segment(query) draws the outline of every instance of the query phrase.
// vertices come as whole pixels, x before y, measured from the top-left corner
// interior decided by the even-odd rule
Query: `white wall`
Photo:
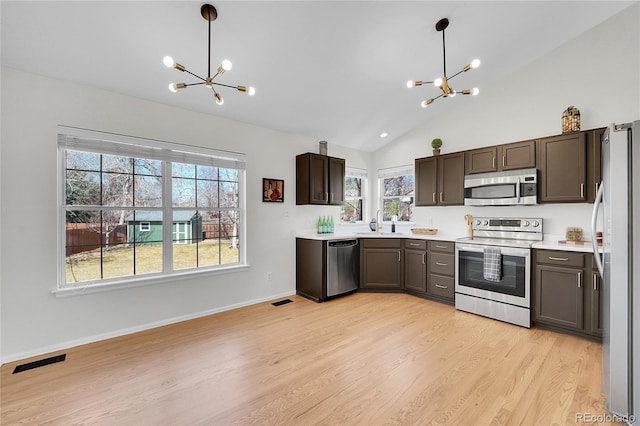
[[[339,216],[339,207],[295,206],[295,156],[305,151],[318,152],[317,141],[215,117],[178,109],[97,89],[3,68],[2,83],[1,227],[3,231],[1,247],[2,308],[1,312],[2,362],[13,360],[190,316],[295,293],[295,229],[314,226],[318,214]],[[56,237],[57,222],[56,195],[57,159],[56,136],[58,124],[247,153],[247,256],[251,267],[249,271],[122,290],[57,299],[50,291],[56,287],[57,268]],[[284,204],[262,203],[260,187],[264,177],[285,179]],[[372,154],[334,147],[329,143],[329,154],[345,158],[350,166],[367,168]],[[266,272],[272,272],[272,281],[266,281]]]
[[[412,159],[431,155],[430,141],[437,136],[444,140],[442,153],[561,134],[561,114],[570,104],[580,108],[582,129],[602,127],[614,122],[620,123],[640,119],[640,6],[636,4],[543,57],[506,79],[489,87],[481,87],[478,97],[456,97],[452,99],[439,99],[425,111],[425,119],[429,117],[430,109],[436,109],[444,102],[455,102],[456,107],[441,115],[437,122],[429,122],[393,142],[374,154],[374,169],[406,164]],[[591,204],[581,203],[511,208],[461,207],[416,207],[414,214],[417,225],[445,229],[461,234],[465,232],[464,214],[469,213],[475,216],[510,216],[543,217],[546,234],[564,235],[567,226],[581,226],[586,232],[590,227]],[[488,69],[492,64],[483,64]]]

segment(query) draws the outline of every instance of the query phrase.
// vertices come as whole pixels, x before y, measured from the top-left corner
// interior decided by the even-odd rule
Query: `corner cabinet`
[[[600,294],[601,285],[597,271],[592,271],[591,254],[565,251],[545,250],[535,250],[534,288],[533,307],[535,323],[554,329],[567,331],[597,339],[602,337],[601,299]]]
[[[382,238],[378,239],[368,239],[361,239],[361,273],[360,288],[371,290],[403,290],[403,248],[402,246],[403,240]]]
[[[339,205],[343,204],[344,198],[345,160],[343,159],[310,153],[307,153],[296,156],[296,205],[310,204],[323,205]]]
[[[415,161],[415,182],[416,206],[455,205],[464,205],[464,176],[465,152],[447,154],[417,159]]]

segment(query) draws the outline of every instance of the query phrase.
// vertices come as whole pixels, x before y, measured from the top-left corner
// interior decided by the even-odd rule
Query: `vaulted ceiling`
[[[212,24],[212,69],[227,57],[234,67],[216,80],[226,84],[254,86],[257,92],[253,98],[231,89],[219,89],[226,103],[217,106],[210,90],[194,86],[172,94],[167,87],[170,82],[191,82],[187,75],[165,67],[161,59],[168,54],[197,74],[207,75],[207,23],[200,14],[201,1],[1,1],[2,65],[17,69],[97,87],[169,105],[262,126],[371,152],[461,103],[478,99],[468,96],[438,100],[427,109],[420,108],[420,102],[439,93],[433,85],[407,89],[406,80],[431,80],[442,75],[442,35],[434,29],[437,21],[446,16],[451,22],[446,31],[447,73],[451,75],[477,57],[483,61],[481,67],[456,77],[452,84],[457,89],[480,87],[480,96],[501,78],[512,73],[634,3],[630,1],[283,1],[214,1],[219,17]],[[386,139],[378,138],[382,131],[390,133]]]

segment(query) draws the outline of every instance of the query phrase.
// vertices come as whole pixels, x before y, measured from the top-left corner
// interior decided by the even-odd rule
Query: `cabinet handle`
[[[548,258],[549,260],[560,261],[566,261],[570,260],[568,258],[564,258],[556,257],[549,256]]]
[[[426,253],[423,253],[423,265],[426,265]]]
[[[495,169],[495,157],[492,157],[492,168]]]
[[[325,198],[327,202],[329,201],[328,192],[325,192]]]
[[[597,194],[599,186],[599,183],[596,182],[594,186],[595,192],[593,193]]]
[[[401,254],[399,250],[398,250],[397,254],[398,252],[398,262],[402,261],[401,260]]]
[[[447,248],[447,246],[435,245],[436,248],[445,249]]]
[[[580,186],[580,194],[581,198],[584,198],[584,191],[585,187],[584,183],[581,183]]]
[[[330,202],[333,202],[334,196],[334,195],[332,192],[330,195]]]
[[[443,201],[443,192],[440,192],[440,203],[444,202]]]
[[[577,284],[578,288],[581,288],[582,274],[581,272],[578,272],[577,279]]]
[[[503,167],[506,167],[506,155],[503,155],[502,160],[503,160],[502,163]]]
[[[435,287],[443,289],[447,289],[448,287],[449,286],[444,286],[437,284],[435,284]]]
[[[598,290],[597,285],[597,275],[595,272],[593,275],[593,290],[596,291]]]
[[[432,201],[435,205],[436,201],[436,195],[435,191],[432,195]]]
[[[441,266],[448,266],[448,264],[444,263],[436,262],[436,265]]]
[[[409,243],[410,246],[416,246],[416,247],[421,245],[418,243]]]

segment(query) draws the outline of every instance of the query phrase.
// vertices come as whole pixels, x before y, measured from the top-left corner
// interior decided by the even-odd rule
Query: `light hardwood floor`
[[[14,366],[31,360],[5,364],[1,370],[1,424],[207,425],[248,424],[289,425],[380,425],[384,424],[429,425],[543,425],[580,423],[577,414],[602,415],[605,409],[601,395],[601,344],[540,329],[527,329],[458,311],[452,307],[408,295],[358,293],[320,304],[294,296],[291,303],[276,307],[265,303],[62,351],[68,354],[66,361],[12,375]]]

